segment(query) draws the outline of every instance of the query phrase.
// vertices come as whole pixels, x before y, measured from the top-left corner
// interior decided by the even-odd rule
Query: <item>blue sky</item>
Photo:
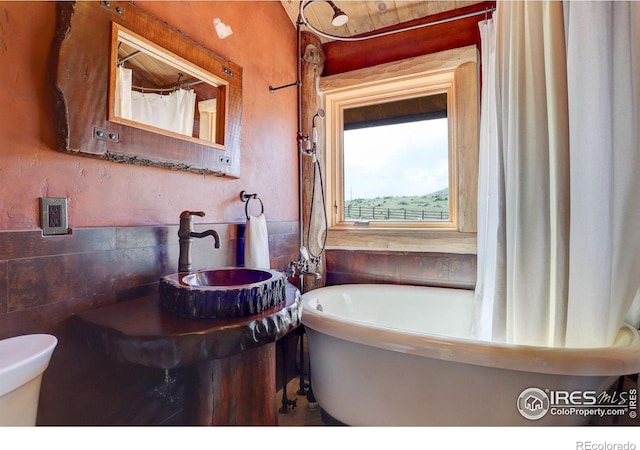
[[[424,195],[448,187],[448,153],[447,118],[352,130],[344,132],[345,200],[389,196]]]

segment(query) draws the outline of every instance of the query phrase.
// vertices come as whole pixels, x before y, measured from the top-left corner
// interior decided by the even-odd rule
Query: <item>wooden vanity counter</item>
[[[187,367],[184,396],[184,415],[186,424],[201,425],[278,425],[278,407],[276,399],[276,357],[275,342],[299,326],[302,309],[299,290],[287,283],[285,302],[261,313],[241,318],[190,320],[171,315],[160,307],[158,294],[94,309],[72,316],[71,327],[87,339],[90,345],[117,361],[133,363],[161,369]]]

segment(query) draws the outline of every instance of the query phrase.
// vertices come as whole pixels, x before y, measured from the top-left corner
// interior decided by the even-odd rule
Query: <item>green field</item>
[[[449,207],[448,187],[439,191],[419,196],[390,196],[367,199],[355,199],[345,201],[345,220],[444,220],[448,219]]]

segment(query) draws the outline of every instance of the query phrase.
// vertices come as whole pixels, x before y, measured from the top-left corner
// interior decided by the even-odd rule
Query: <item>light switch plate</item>
[[[67,198],[40,198],[41,220],[41,226],[43,230],[43,235],[56,235],[67,234],[69,233],[67,220]]]

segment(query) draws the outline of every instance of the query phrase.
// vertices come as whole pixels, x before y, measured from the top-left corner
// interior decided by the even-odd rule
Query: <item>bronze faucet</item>
[[[220,242],[218,234],[215,230],[209,230],[199,233],[193,231],[193,220],[194,216],[204,217],[206,212],[200,211],[183,211],[180,216],[180,224],[178,232],[180,250],[179,255],[178,268],[178,272],[191,272],[192,267],[191,254],[191,249],[193,241],[193,238],[202,238],[208,236],[213,236],[215,243],[215,248],[220,248]]]

